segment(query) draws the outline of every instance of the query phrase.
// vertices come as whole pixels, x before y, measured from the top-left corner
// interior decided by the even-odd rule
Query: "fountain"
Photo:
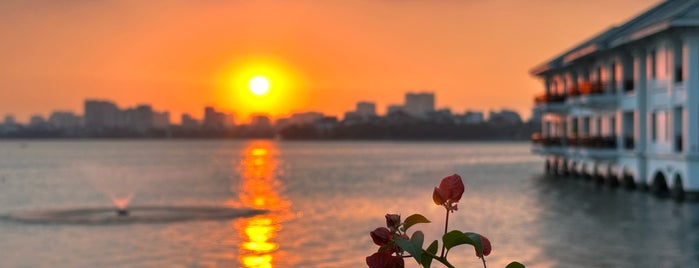
[[[127,165],[100,165],[97,164],[82,168],[86,176],[93,187],[106,195],[111,202],[112,206],[83,207],[26,211],[4,215],[0,215],[0,220],[28,223],[47,224],[98,225],[126,224],[137,223],[166,223],[188,221],[217,220],[225,220],[243,217],[250,217],[266,213],[268,210],[228,206],[210,205],[142,205],[136,206],[130,205],[137,188],[149,179],[158,176],[158,172],[143,172],[137,169],[133,170]]]

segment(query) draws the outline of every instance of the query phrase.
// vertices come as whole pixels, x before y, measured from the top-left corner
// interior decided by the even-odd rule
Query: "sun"
[[[259,75],[254,77],[249,81],[249,88],[250,90],[254,95],[261,96],[267,93],[269,89],[270,85],[269,81],[266,77]]]

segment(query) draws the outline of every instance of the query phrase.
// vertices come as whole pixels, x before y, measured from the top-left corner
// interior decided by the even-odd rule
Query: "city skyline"
[[[81,111],[72,111],[57,109],[52,109],[48,114],[31,113],[28,120],[18,120],[14,114],[8,113],[1,115],[3,120],[0,125],[4,123],[27,125],[39,122],[47,122],[51,119],[72,122],[69,124],[87,124],[91,121],[99,124],[104,118],[83,118],[89,109],[102,106],[109,110],[137,114],[145,109],[155,117],[151,121],[156,125],[184,125],[196,121],[201,121],[215,113],[220,117],[225,117],[224,121],[231,125],[251,124],[261,116],[267,117],[274,122],[291,119],[300,115],[304,116],[314,114],[313,118],[326,117],[333,117],[343,120],[359,117],[364,118],[378,116],[387,116],[394,113],[399,112],[418,118],[430,113],[447,111],[451,115],[477,115],[481,122],[486,120],[485,111],[490,114],[503,112],[516,114],[523,121],[529,121],[533,118],[524,118],[517,111],[505,108],[501,109],[490,109],[486,111],[468,108],[462,111],[454,111],[446,107],[435,107],[435,94],[431,92],[405,92],[403,103],[389,105],[384,113],[379,113],[376,108],[376,102],[369,100],[360,100],[355,102],[354,110],[345,110],[341,116],[328,114],[317,111],[298,111],[286,115],[274,117],[264,113],[251,114],[247,119],[242,120],[236,117],[235,111],[222,111],[218,106],[205,106],[200,108],[203,116],[197,117],[189,113],[173,114],[167,109],[155,109],[149,102],[141,102],[132,106],[126,106],[111,99],[84,98]]]
[[[539,91],[539,82],[527,73],[528,69],[550,56],[550,52],[574,46],[585,38],[638,13],[657,2],[649,0],[622,0],[610,2],[584,2],[539,1],[533,3],[517,1],[445,1],[438,3],[426,1],[358,1],[340,2],[302,1],[292,2],[264,1],[229,2],[125,1],[75,2],[12,1],[0,3],[0,14],[3,18],[0,32],[5,38],[0,50],[3,63],[0,69],[0,114],[14,113],[18,120],[26,122],[32,113],[48,114],[53,109],[78,111],[84,97],[113,100],[128,107],[147,101],[159,109],[166,108],[174,114],[188,113],[201,118],[200,106],[215,106],[225,111],[235,111],[240,119],[261,111],[276,117],[302,111],[317,111],[336,116],[351,108],[356,100],[371,99],[385,107],[400,101],[402,91],[434,91],[438,107],[449,107],[454,111],[510,108],[528,118],[532,104],[530,96]],[[246,96],[239,79],[259,71],[270,77],[273,87],[266,101]]]

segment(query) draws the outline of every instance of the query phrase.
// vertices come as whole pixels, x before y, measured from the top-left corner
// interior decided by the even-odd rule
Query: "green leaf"
[[[481,235],[476,233],[470,232],[463,233],[470,238],[474,243],[473,245],[477,252],[477,256],[483,256],[483,249]]]
[[[426,254],[427,251],[433,255],[436,255],[438,248],[438,241],[434,240],[428,247],[427,249],[423,251],[422,256],[422,261],[421,263],[424,268],[430,268],[433,258],[431,255]]]
[[[401,237],[394,238],[394,240],[401,248],[412,255],[416,260],[419,265],[422,261],[422,247],[424,240],[424,234],[420,231],[416,231],[412,236],[410,240],[407,240]]]
[[[505,267],[506,268],[524,268],[526,267],[522,264],[518,262],[514,261],[515,262],[512,262]]]
[[[404,230],[407,230],[414,225],[420,223],[430,223],[430,222],[427,218],[420,214],[413,214],[405,219],[404,224]]]
[[[448,234],[443,235],[442,240],[445,247],[448,250],[456,246],[460,245],[467,244],[475,246],[477,244],[470,237],[460,231],[456,230],[452,231],[447,233]]]

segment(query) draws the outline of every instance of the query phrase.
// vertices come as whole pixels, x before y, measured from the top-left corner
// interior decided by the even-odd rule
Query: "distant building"
[[[517,112],[511,110],[503,109],[502,111],[498,112],[496,112],[490,111],[489,118],[490,119],[488,119],[490,123],[501,124],[517,124],[522,123],[522,120],[520,116]]]
[[[153,112],[153,127],[157,129],[165,129],[169,127],[170,125],[170,114],[167,110],[163,112]]]
[[[435,111],[435,98],[433,93],[407,93],[405,96],[405,111],[409,114],[416,117],[423,117],[427,114]]]
[[[43,116],[39,115],[33,115],[30,117],[29,126],[31,128],[43,128],[47,127],[47,123]]]
[[[318,112],[306,112],[302,113],[295,113],[291,115],[289,123],[298,125],[311,124],[320,119],[324,116],[322,113]]]
[[[212,107],[205,107],[205,113],[204,117],[203,126],[206,129],[221,129],[225,128],[228,124],[226,123],[227,115],[223,113],[217,111]]]
[[[354,111],[348,111],[350,112],[345,112],[343,119],[343,123],[346,124],[356,124],[360,123],[364,121],[364,117],[363,117],[358,113]]]
[[[4,125],[8,126],[11,125],[15,125],[17,124],[15,119],[13,115],[6,115],[4,119]]]
[[[141,133],[147,132],[153,128],[154,114],[151,105],[140,105],[134,108],[130,108],[120,112],[120,118],[121,118],[119,126],[123,128],[137,131]]]
[[[120,112],[118,108],[114,103],[109,101],[91,100],[86,100],[84,104],[84,114],[85,126],[87,129],[96,130],[108,128],[113,128],[118,126],[119,122]]]
[[[363,101],[362,102],[358,102],[356,105],[356,109],[355,111],[358,116],[365,118],[373,117],[376,116],[376,107],[375,103],[371,102]]]
[[[406,111],[405,106],[401,105],[397,105],[393,104],[395,105],[389,105],[387,108],[387,115],[390,115],[400,113],[406,113]]]
[[[182,128],[187,129],[197,129],[201,126],[200,125],[199,121],[195,119],[190,115],[186,113],[185,113],[181,115],[181,124]]]
[[[0,125],[0,134],[5,134],[17,132],[19,129],[19,125],[17,124],[13,115],[6,115],[4,119],[4,123]]]
[[[483,112],[479,111],[467,111],[464,115],[463,119],[463,123],[466,124],[481,124],[485,121]]]
[[[49,118],[48,122],[53,128],[60,129],[66,129],[77,128],[82,126],[82,117],[79,116],[71,112],[63,111],[53,111]]]
[[[250,125],[254,128],[269,128],[272,126],[270,118],[266,115],[259,114],[257,115],[253,115],[251,119],[251,123]]]

